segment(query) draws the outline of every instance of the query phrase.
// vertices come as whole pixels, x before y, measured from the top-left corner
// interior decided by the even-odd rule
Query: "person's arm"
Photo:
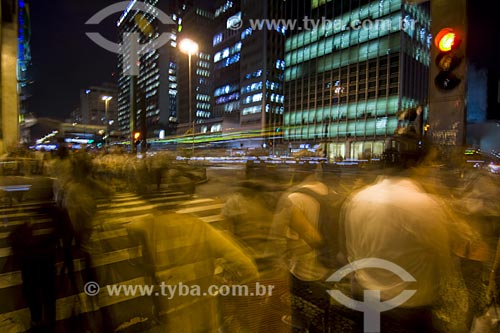
[[[290,228],[294,231],[298,233],[300,238],[304,240],[311,248],[316,248],[322,243],[322,239],[318,231],[314,228],[305,215],[300,209],[292,205],[291,210],[291,215]]]
[[[258,280],[259,278],[259,274],[256,266],[253,260],[247,254],[243,248],[227,235],[206,224],[208,241],[213,249],[216,256],[224,259],[231,267],[235,268],[230,270],[236,274],[239,283],[246,283]]]

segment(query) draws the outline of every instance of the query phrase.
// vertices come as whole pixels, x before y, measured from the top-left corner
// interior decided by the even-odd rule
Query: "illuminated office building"
[[[214,50],[214,92],[214,116],[222,120],[222,131],[226,132],[237,131],[273,129],[280,126],[284,109],[283,83],[284,79],[284,48],[285,30],[282,25],[269,26],[265,25],[253,26],[251,20],[278,19],[284,17],[284,2],[275,0],[259,1],[237,1],[221,0],[216,2],[215,16],[216,30],[212,39]]]
[[[174,134],[175,130],[177,107],[177,75],[176,52],[176,24],[163,24],[158,18],[158,11],[162,11],[175,21],[175,7],[172,3],[164,4],[155,0],[147,0],[143,2],[153,6],[149,12],[145,12],[135,9],[136,0],[133,0],[122,14],[117,24],[121,40],[120,53],[118,57],[119,63],[119,72],[118,85],[119,89],[118,102],[118,126],[125,138],[129,136],[131,123],[130,118],[133,108],[131,94],[131,77],[129,73],[130,65],[130,44],[122,38],[128,34],[133,33],[139,34],[139,44],[145,44],[165,33],[169,33],[169,40],[167,44],[139,55],[139,72],[137,76],[135,96],[136,114],[135,129],[146,133],[147,138],[157,137],[166,133]]]
[[[194,133],[206,132],[208,127],[216,129],[215,123],[221,122],[213,119],[212,106],[212,93],[213,89],[212,72],[213,68],[212,63],[212,49],[211,39],[213,35],[214,19],[213,3],[205,1],[188,0],[179,2],[177,14],[178,32],[178,42],[186,38],[190,39],[198,44],[198,53],[191,56],[191,91],[189,91],[189,59],[187,54],[182,53],[180,49],[177,50],[178,67],[179,95],[178,101],[177,134],[181,135],[192,132],[194,127]],[[189,97],[191,100],[191,111],[189,107],[190,103]]]
[[[297,27],[290,30],[285,46],[285,88],[284,141],[294,148],[321,147],[329,159],[380,157],[387,148],[394,148],[395,137],[404,136],[411,127],[404,115],[407,109],[422,106],[423,114],[418,114],[425,119],[427,111],[428,74],[430,59],[429,51],[431,42],[429,4],[413,5],[401,0],[345,0],[341,1],[323,0],[302,1],[287,1],[287,14],[297,19]],[[415,129],[417,138],[422,132],[418,125]]]
[[[213,111],[214,118],[219,120],[215,127],[210,129],[213,131],[223,131],[224,128],[227,131],[233,128],[239,128],[239,113],[241,105],[241,92],[240,77],[242,42],[241,31],[228,28],[228,23],[229,18],[237,15],[241,16],[241,8],[240,1],[233,1],[221,0],[215,2],[216,9],[214,13],[215,25],[215,30],[211,40],[214,50],[214,69],[213,78],[214,82],[213,97],[214,100]]]

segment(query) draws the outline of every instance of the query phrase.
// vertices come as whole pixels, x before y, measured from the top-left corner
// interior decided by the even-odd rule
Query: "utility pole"
[[[139,51],[138,47],[139,41],[139,35],[136,33],[131,33],[126,36],[124,41],[127,45],[129,50],[129,67],[130,93],[130,125],[129,129],[130,133],[129,135],[130,141],[130,150],[132,154],[136,154],[137,150],[135,144],[135,139],[134,135],[137,129],[137,84],[139,72]]]
[[[429,100],[428,133],[430,144],[440,148],[445,153],[451,153],[458,148],[462,149],[466,141],[466,118],[467,70],[466,44],[467,36],[467,21],[466,0],[431,0],[430,4],[431,16],[431,33],[434,39],[431,48],[431,57],[429,83]]]
[[[194,93],[192,90],[192,56],[198,53],[199,49],[199,45],[191,39],[186,38],[179,43],[179,47],[180,51],[188,55],[188,77],[189,85],[188,90],[189,88],[188,96],[189,100],[188,105],[189,103],[189,121],[191,128],[192,132],[192,136],[191,155],[194,156],[195,134],[195,116],[192,109],[192,101]]]
[[[137,153],[136,145],[135,144],[135,139],[134,135],[136,131],[137,107],[136,93],[137,89],[137,76],[131,74],[130,79],[130,141],[131,153],[133,154]]]
[[[141,143],[141,154],[142,154],[146,153],[147,147],[147,135],[146,114],[146,106],[147,108],[146,94],[145,87],[144,87],[141,92],[141,112],[139,116],[140,121]]]

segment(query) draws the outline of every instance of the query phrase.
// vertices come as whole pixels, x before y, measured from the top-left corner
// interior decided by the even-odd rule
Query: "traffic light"
[[[452,28],[446,27],[439,31],[436,36],[434,42],[438,52],[436,53],[435,63],[439,71],[434,80],[435,86],[442,91],[449,91],[454,89],[461,83],[463,78],[456,74],[455,72],[462,62],[464,57],[464,53],[461,47],[461,38],[458,32]]]
[[[140,143],[141,139],[141,133],[139,132],[134,132],[134,143],[136,146]]]
[[[467,65],[468,14],[468,0],[429,0],[431,18],[430,31],[433,41],[430,47],[430,55],[428,93],[428,109],[422,121],[423,124],[428,124],[427,131],[423,131],[429,144],[439,146],[459,146],[464,144],[466,140],[466,122],[467,84],[468,78]],[[479,36],[470,36],[475,38]]]

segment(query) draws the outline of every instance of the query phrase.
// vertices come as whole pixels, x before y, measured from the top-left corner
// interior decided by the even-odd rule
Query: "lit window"
[[[224,34],[220,33],[216,35],[215,35],[213,39],[213,46],[214,46],[222,42],[223,40],[223,35]]]
[[[285,61],[283,60],[277,59],[279,60],[277,60],[275,65],[276,69],[279,69],[284,70],[285,68]]]
[[[250,27],[246,29],[241,33],[241,39],[243,40],[249,36],[251,36],[253,32],[252,28]]]

